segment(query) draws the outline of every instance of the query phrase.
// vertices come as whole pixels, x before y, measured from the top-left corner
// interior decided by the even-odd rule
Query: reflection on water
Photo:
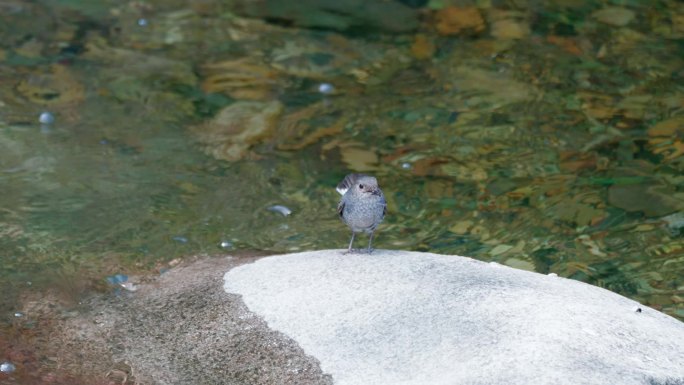
[[[344,247],[349,234],[335,214],[338,197],[333,187],[349,170],[376,174],[389,202],[389,215],[377,234],[377,246],[464,255],[543,273],[552,272],[605,287],[684,319],[684,160],[684,92],[682,88],[684,9],[672,3],[657,12],[597,5],[550,5],[512,10],[508,5],[435,9],[416,31],[397,35],[398,26],[375,19],[365,35],[323,29],[290,28],[236,16],[226,5],[207,0],[192,6],[172,2],[79,4],[71,0],[48,5],[18,0],[0,4],[0,244],[3,312],[12,315],[18,293],[30,283],[54,283],[56,276],[102,282],[107,275],[159,266],[177,257],[250,248],[277,252]],[[272,209],[279,205],[289,208],[291,216]],[[304,17],[291,23],[306,25]]]

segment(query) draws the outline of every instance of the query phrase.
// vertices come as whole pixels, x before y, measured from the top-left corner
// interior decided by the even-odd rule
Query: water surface
[[[16,0],[0,4],[0,278],[2,282],[1,321],[13,323],[24,292],[53,287],[70,293],[74,300],[92,290],[108,290],[106,276],[164,271],[177,257],[251,250],[278,252],[345,247],[350,234],[336,216],[336,185],[347,172],[366,172],[377,176],[389,202],[389,215],[377,234],[376,247],[456,254],[585,281],[615,291],[684,320],[684,81],[684,9],[677,2],[662,2],[652,8],[632,2],[619,7],[606,3],[572,4],[553,2],[527,7],[496,3],[459,9],[435,5],[414,32],[355,29],[301,28],[241,17],[224,4],[207,1],[190,6],[181,2],[120,3],[30,2]],[[475,12],[482,18],[461,27],[458,12]],[[273,204],[289,207],[291,216],[268,210]]]

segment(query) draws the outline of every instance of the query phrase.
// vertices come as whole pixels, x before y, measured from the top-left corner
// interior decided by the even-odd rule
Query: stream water
[[[303,18],[284,21],[279,17],[248,18],[219,1],[78,2],[9,0],[0,5],[0,323],[10,328],[21,309],[22,293],[52,288],[75,300],[93,290],[109,290],[107,276],[161,272],[185,256],[243,251],[279,252],[346,247],[350,233],[336,215],[336,185],[349,171],[376,175],[388,199],[388,214],[373,243],[377,247],[462,255],[544,273],[553,273],[607,288],[684,320],[684,6],[673,0],[646,6],[639,2],[475,2],[470,7],[432,1],[416,10],[415,29],[397,32],[392,12],[359,26],[305,24],[318,10],[300,9]],[[292,213],[272,209],[275,204],[287,207]]]

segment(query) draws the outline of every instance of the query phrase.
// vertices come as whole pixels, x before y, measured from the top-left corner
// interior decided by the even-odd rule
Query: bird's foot
[[[370,254],[377,249],[373,248],[366,248],[360,249],[352,248],[351,249],[347,249],[347,250],[342,252],[343,255],[352,254]]]

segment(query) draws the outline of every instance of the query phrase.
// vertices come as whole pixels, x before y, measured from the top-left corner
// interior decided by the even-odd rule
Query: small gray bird
[[[336,189],[342,196],[341,200],[338,205],[338,213],[341,219],[349,226],[352,231],[352,236],[347,252],[351,252],[355,234],[358,232],[367,232],[370,236],[368,248],[368,253],[373,252],[371,247],[374,231],[384,218],[386,211],[386,202],[382,191],[379,187],[375,177],[362,174],[349,174],[339,183]]]

